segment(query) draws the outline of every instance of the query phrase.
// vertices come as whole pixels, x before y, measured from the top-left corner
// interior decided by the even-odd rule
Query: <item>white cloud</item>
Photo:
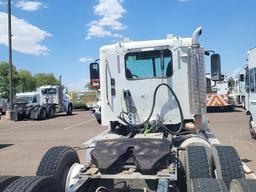
[[[97,16],[101,17],[97,20],[94,20],[87,25],[89,27],[86,39],[90,39],[93,37],[106,37],[106,36],[122,38],[122,35],[116,32],[122,30],[123,30],[127,27],[119,21],[123,16],[123,15],[126,11],[122,5],[123,0],[99,0],[99,4],[94,7],[94,12]]]
[[[79,60],[79,62],[86,63],[92,62],[93,60],[93,58],[88,56],[84,56],[86,57],[81,57]]]
[[[14,16],[12,16],[12,29],[13,49],[20,52],[28,54],[41,55],[48,54],[49,50],[45,45],[41,44],[43,40],[47,37],[53,36],[51,34],[29,23],[22,19],[20,19]],[[8,16],[7,13],[1,12],[0,13],[0,44],[4,44],[4,45],[8,46],[8,27],[7,20]]]
[[[28,11],[35,11],[43,7],[47,7],[41,2],[37,1],[25,1],[23,0],[18,2],[14,5],[17,7],[23,10]]]

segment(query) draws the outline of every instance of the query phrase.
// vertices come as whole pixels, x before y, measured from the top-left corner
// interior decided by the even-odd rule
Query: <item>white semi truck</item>
[[[37,177],[24,177],[12,182],[3,192],[13,192],[19,187],[32,189],[36,192],[46,188],[50,191],[59,192],[151,192],[228,192],[249,192],[251,187],[256,187],[256,180],[246,180],[241,161],[234,147],[217,145],[216,140],[208,128],[208,122],[206,116],[206,88],[204,58],[205,50],[198,42],[203,29],[199,28],[194,31],[192,38],[170,37],[166,39],[135,42],[120,42],[116,44],[104,46],[100,49],[100,63],[93,63],[89,66],[95,69],[93,73],[99,72],[101,92],[102,125],[108,126],[109,129],[87,142],[85,148],[79,148],[85,150],[85,163],[80,163],[76,150],[80,149],[63,146],[59,146],[49,149],[43,157],[37,170]],[[220,62],[220,56],[216,54],[211,54],[212,80],[221,81]],[[54,184],[53,178],[58,182]],[[90,76],[95,77],[95,73]]]
[[[246,79],[245,77],[246,83],[245,84],[246,89],[245,100],[245,108],[247,112],[248,115],[250,115],[249,126],[249,131],[253,139],[256,139],[256,48],[252,48],[254,49],[249,50],[247,54],[247,64],[245,68],[246,74]]]
[[[67,95],[65,94],[62,86],[41,86],[35,92],[19,93],[16,96],[16,100],[14,104],[11,119],[16,121],[24,119],[28,119],[43,120],[47,118],[53,118],[55,113],[65,112],[69,115],[71,115],[73,110],[73,106],[72,102],[68,99]]]
[[[235,84],[234,87],[234,91],[233,89],[235,101],[237,105],[243,105],[241,106],[245,107],[245,92],[246,94],[245,85],[245,69],[239,69],[241,70],[237,71],[234,77]]]
[[[231,98],[229,83],[226,75],[222,75],[222,79],[219,81],[218,82],[214,81],[211,80],[211,76],[210,74],[206,74],[207,90],[207,96],[206,101],[207,111],[232,111],[234,106],[234,100],[232,96]]]

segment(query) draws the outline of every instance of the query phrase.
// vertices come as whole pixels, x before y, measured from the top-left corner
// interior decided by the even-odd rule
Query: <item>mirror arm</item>
[[[215,51],[211,50],[207,50],[207,52],[206,50],[204,54],[207,56],[210,56],[211,52],[213,54],[215,54]]]

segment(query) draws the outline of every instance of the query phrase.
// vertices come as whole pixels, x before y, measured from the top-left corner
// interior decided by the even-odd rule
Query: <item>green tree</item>
[[[27,92],[34,91],[36,88],[36,81],[34,77],[32,75],[30,71],[25,70],[21,70],[18,72],[19,82],[17,86],[17,91],[20,92]]]
[[[6,62],[0,62],[0,97],[4,98],[9,99],[9,68],[9,64]],[[15,95],[16,91],[16,87],[19,81],[18,74],[16,70],[15,66],[13,66],[13,95]]]
[[[36,84],[36,87],[39,87],[45,85],[55,85],[59,84],[59,80],[55,78],[54,74],[52,73],[39,73],[35,75],[34,76]]]

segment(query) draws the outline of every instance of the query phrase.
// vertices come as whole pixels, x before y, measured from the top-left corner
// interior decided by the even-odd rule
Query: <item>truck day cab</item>
[[[214,135],[209,131],[205,105],[206,93],[206,87],[204,58],[205,50],[198,42],[203,29],[198,27],[190,38],[185,38],[170,36],[166,39],[158,40],[121,42],[111,45],[103,46],[100,50],[100,63],[91,63],[91,67],[96,74],[90,76],[100,78],[102,123],[110,128],[86,143],[85,149],[85,162],[80,164],[76,149],[65,146],[57,146],[50,149],[46,152],[39,165],[36,177],[24,178],[19,179],[3,192],[12,192],[19,186],[36,189],[32,192],[37,192],[44,187],[52,188],[54,192],[173,192],[229,192],[250,192],[249,187],[256,187],[255,181],[245,179],[241,161],[234,147],[217,145],[214,139]],[[221,81],[220,57],[217,53],[211,55],[212,80]],[[44,176],[52,176],[57,182],[55,184]],[[59,184],[60,190],[55,185]]]
[[[249,50],[247,54],[247,64],[245,68],[246,72],[246,80],[245,85],[246,89],[245,100],[245,108],[247,112],[248,115],[250,115],[249,124],[249,131],[253,139],[256,139],[256,48],[252,48],[254,49]]]
[[[73,110],[73,104],[63,92],[63,87],[61,86],[42,86],[38,88],[36,92],[20,93],[19,92],[16,96],[16,101],[13,107],[12,120],[32,119],[39,120],[43,120],[47,118],[53,118],[55,113],[65,112],[68,114],[66,115],[71,115]]]
[[[211,75],[209,74],[206,75],[207,89],[207,97],[206,99],[207,111],[232,111],[234,106],[234,99],[231,97],[230,92],[228,80],[226,75],[222,75],[221,77],[222,77],[221,81],[216,82],[211,80]]]

